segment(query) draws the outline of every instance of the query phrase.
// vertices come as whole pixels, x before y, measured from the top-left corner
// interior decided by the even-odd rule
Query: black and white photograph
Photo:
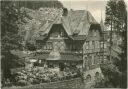
[[[1,60],[1,66],[0,71],[1,75],[0,78],[1,82],[0,85],[1,89],[79,89],[102,88],[128,88],[127,77],[127,20],[127,6],[128,0],[0,0],[0,4],[1,8],[0,13],[0,23],[1,31],[0,29],[1,40],[0,44],[1,48],[0,56]]]

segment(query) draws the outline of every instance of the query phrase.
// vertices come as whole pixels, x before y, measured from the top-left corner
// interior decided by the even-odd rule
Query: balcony
[[[82,50],[80,51],[73,51],[69,50],[65,50],[63,51],[59,51],[60,53],[69,54],[77,54],[75,55],[79,54],[83,54]],[[42,54],[43,53],[49,53],[53,50],[37,50],[36,53]]]
[[[87,49],[83,52],[86,53],[92,53],[97,52],[101,52],[101,49],[100,48],[96,48],[94,49]]]
[[[66,50],[64,51],[60,51],[60,53],[71,54],[77,54],[75,55],[79,54],[83,54],[83,52],[81,51],[76,51]]]
[[[58,60],[71,60],[78,61],[83,60],[83,53],[81,52],[71,51],[67,50],[69,51],[62,51],[58,53],[60,53],[60,57],[62,57]],[[36,50],[35,57],[39,59],[41,58],[42,59],[47,59],[48,58],[50,53],[51,53],[52,50],[38,50],[37,52]]]

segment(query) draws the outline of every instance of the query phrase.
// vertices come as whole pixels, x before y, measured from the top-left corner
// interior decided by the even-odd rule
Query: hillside
[[[30,1],[17,1],[17,5],[20,7],[25,7],[30,9],[37,10],[41,7],[51,7],[49,8],[53,7],[58,8],[62,8],[63,6],[61,2],[57,0],[46,0],[34,1],[28,0]]]
[[[20,12],[25,15],[24,16],[22,23],[23,22],[23,24],[21,24],[20,28],[20,32],[19,32],[22,37],[23,37],[23,41],[31,40],[34,38],[31,38],[31,36],[33,32],[35,33],[37,33],[40,28],[41,27],[45,25],[46,28],[48,24],[54,21],[57,17],[62,15],[63,13],[63,8],[64,8],[61,2],[60,2],[56,0],[57,1],[53,0],[55,1],[51,0],[53,1],[36,1],[28,2],[30,1],[17,2],[16,6],[17,4],[20,8]],[[34,35],[37,36],[36,34]]]

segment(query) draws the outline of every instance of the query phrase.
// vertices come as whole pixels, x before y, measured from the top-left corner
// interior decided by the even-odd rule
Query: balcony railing
[[[67,50],[63,50],[65,51],[60,51],[60,53],[71,54],[83,54],[83,52],[81,51],[75,51]],[[53,50],[38,50],[35,52],[40,54],[43,53],[49,53]]]
[[[100,48],[96,48],[94,49],[87,49],[83,52],[86,53],[92,53],[97,52],[101,52],[103,50]]]

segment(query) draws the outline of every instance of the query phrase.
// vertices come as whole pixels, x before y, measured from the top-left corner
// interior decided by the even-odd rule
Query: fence
[[[13,88],[15,87],[9,88],[2,88],[5,89],[84,89],[80,87],[83,87],[84,84],[81,78],[76,78],[74,79],[61,81],[48,83],[44,83],[33,85],[22,87],[17,87]]]

